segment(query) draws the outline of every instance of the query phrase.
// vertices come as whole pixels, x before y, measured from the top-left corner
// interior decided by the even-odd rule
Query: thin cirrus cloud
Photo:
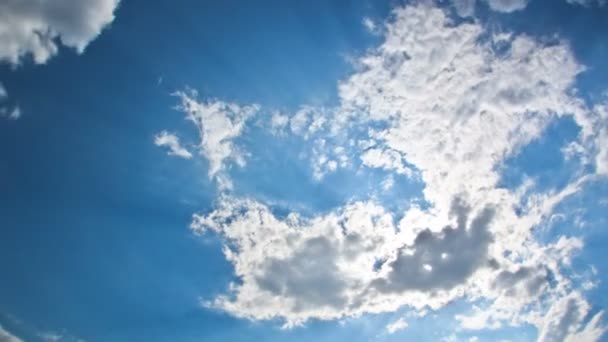
[[[574,254],[585,247],[581,238],[562,236],[551,242],[537,241],[532,229],[544,224],[557,205],[605,174],[606,107],[600,103],[590,107],[575,95],[575,78],[586,69],[577,61],[567,43],[560,41],[548,44],[529,36],[506,33],[494,34],[478,23],[454,23],[444,10],[427,3],[396,8],[383,33],[383,42],[358,59],[358,70],[337,85],[341,104],[333,109],[306,106],[292,114],[276,114],[267,121],[271,137],[278,139],[303,139],[311,149],[310,172],[320,182],[326,173],[338,170],[357,172],[356,168],[381,169],[396,177],[415,178],[425,184],[422,196],[429,206],[413,205],[394,214],[371,198],[347,203],[331,211],[307,217],[295,212],[279,218],[268,204],[254,198],[234,196],[226,187],[220,194],[213,212],[194,215],[190,228],[197,234],[215,231],[227,241],[224,252],[240,281],[231,285],[227,293],[203,302],[206,306],[226,311],[236,316],[254,320],[281,319],[288,328],[314,319],[331,320],[409,308],[416,311],[438,310],[456,299],[474,298],[483,304],[455,317],[463,330],[478,330],[509,326],[531,325],[538,328],[540,340],[587,338],[594,341],[606,331],[600,311],[587,322],[591,307],[566,271]],[[567,186],[549,191],[535,190],[530,180],[510,190],[500,185],[500,169],[505,160],[539,137],[548,125],[567,116],[581,128],[572,152],[586,161]],[[200,131],[202,155],[210,161],[209,176],[221,173],[226,177],[225,164],[239,148],[233,139],[245,133],[246,120],[259,108],[199,100],[190,96],[182,96],[182,107]],[[515,1],[495,1],[505,8],[517,8]]]

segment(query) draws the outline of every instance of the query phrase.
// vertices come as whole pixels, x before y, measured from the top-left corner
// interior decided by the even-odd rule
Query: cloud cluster
[[[180,91],[175,94],[180,100],[179,110],[185,113],[187,119],[194,123],[198,131],[200,141],[197,146],[198,152],[209,162],[208,175],[210,179],[216,180],[219,187],[223,190],[231,189],[232,185],[230,180],[224,173],[228,161],[234,162],[240,166],[245,166],[245,157],[241,150],[232,142],[242,134],[247,121],[260,110],[258,105],[243,106],[219,100],[199,101],[197,92],[193,90]],[[155,145],[160,146],[165,146],[169,148],[168,154],[188,159],[192,157],[192,153],[182,146],[178,137],[163,130],[155,136]]]
[[[469,313],[457,317],[464,329],[483,329],[511,325],[532,324],[539,327],[541,339],[553,339],[547,330],[561,338],[601,335],[605,330],[598,315],[585,325],[589,305],[566,274],[572,255],[583,247],[581,239],[563,237],[547,244],[537,241],[532,231],[549,217],[555,206],[593,180],[594,175],[575,175],[571,183],[562,188],[535,193],[531,181],[511,190],[500,185],[503,162],[541,135],[546,127],[557,118],[569,116],[582,128],[574,149],[594,165],[598,174],[604,173],[606,154],[604,147],[605,131],[602,105],[589,109],[573,90],[576,77],[586,69],[576,61],[568,45],[562,41],[542,42],[526,35],[494,34],[478,23],[454,23],[444,11],[428,3],[398,7],[385,27],[383,43],[357,60],[358,71],[339,83],[340,106],[330,109],[306,107],[292,115],[274,114],[268,124],[272,133],[309,141],[314,159],[310,171],[320,179],[325,171],[353,167],[381,169],[395,177],[408,176],[424,183],[424,207],[413,203],[402,212],[390,212],[372,199],[348,203],[328,213],[303,218],[296,211],[284,217],[275,215],[271,207],[256,200],[222,194],[213,212],[193,215],[192,230],[201,234],[211,230],[226,239],[225,253],[239,279],[226,294],[205,303],[246,319],[282,319],[288,327],[313,319],[334,319],[395,310],[405,306],[415,309],[438,309],[459,297],[480,304]],[[242,124],[256,108],[194,101],[182,95],[182,102],[203,136],[201,149],[211,164],[210,176],[222,169],[223,161],[233,157],[233,139],[243,132]],[[515,10],[521,1],[488,1],[491,7]],[[226,107],[239,120],[225,119]]]

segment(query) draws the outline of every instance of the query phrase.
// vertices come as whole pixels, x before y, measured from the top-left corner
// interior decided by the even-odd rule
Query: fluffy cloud
[[[114,13],[120,0],[54,0],[50,1],[38,0],[31,1],[17,0],[2,0],[0,4],[0,63],[9,63],[17,66],[24,58],[31,57],[35,63],[42,64],[57,53],[60,44],[75,49],[78,53],[82,53],[90,42],[94,40],[106,26],[114,20]],[[13,120],[19,119],[21,115],[21,110],[19,106],[9,106],[2,103],[6,98],[6,91],[0,82],[0,116]]]
[[[608,174],[608,129],[603,129],[597,138],[596,145],[598,150],[595,161],[596,165],[596,169],[599,174],[604,174],[604,175]]]
[[[199,148],[200,152],[209,162],[209,167],[208,174],[211,179],[219,175],[217,174],[224,169],[226,161],[231,160],[240,165],[244,165],[245,161],[243,154],[233,145],[233,140],[241,135],[247,120],[259,110],[258,105],[246,106],[242,106],[217,100],[209,101],[198,101],[196,92],[178,92],[177,95],[181,101],[179,109],[186,113],[188,119],[194,123],[198,129],[200,140]]]
[[[332,109],[305,107],[288,118],[284,114],[271,117],[270,129],[288,130],[299,139],[312,140],[313,175],[337,167],[340,156],[357,156],[363,168],[380,168],[394,176],[414,173],[424,184],[424,207],[413,204],[404,212],[392,213],[372,200],[348,203],[328,213],[302,218],[297,212],[278,217],[268,205],[255,200],[221,195],[213,212],[194,216],[191,228],[198,233],[215,232],[226,240],[225,254],[240,280],[230,286],[229,292],[205,304],[251,320],[281,318],[288,327],[313,319],[330,319],[397,310],[401,307],[438,309],[458,298],[483,303],[470,314],[457,317],[464,329],[496,328],[505,325],[535,324],[543,333],[562,312],[555,306],[578,293],[565,273],[573,253],[583,247],[581,239],[564,237],[546,245],[535,240],[533,229],[543,224],[558,203],[580,190],[592,177],[584,174],[563,188],[537,193],[529,181],[512,190],[500,186],[501,170],[506,159],[537,138],[552,121],[568,115],[582,128],[577,144],[595,158],[599,173],[603,164],[601,109],[590,109],[574,95],[574,81],[585,68],[576,61],[568,45],[563,41],[541,42],[526,35],[493,34],[478,23],[453,23],[443,10],[426,3],[396,9],[391,21],[384,26],[384,42],[358,60],[358,71],[339,83],[340,106]],[[216,102],[200,103],[182,95],[183,106],[200,129],[202,137],[218,133],[220,138],[202,139],[203,154],[211,161],[210,176],[221,169],[222,162],[234,154],[232,140],[241,134],[248,114],[235,121],[225,119],[225,108],[209,110]],[[599,318],[582,328],[582,318],[557,320],[560,329],[591,336],[604,329]],[[490,5],[515,10],[519,1],[491,1]],[[229,128],[207,132],[205,125],[216,120]],[[588,312],[588,303],[579,295],[576,310]],[[218,146],[208,141],[229,143],[218,154],[209,153]],[[232,112],[241,112],[243,107],[232,104]],[[350,161],[346,160],[339,166],[347,168]]]
[[[600,321],[602,313],[596,314],[588,324],[584,325],[583,323],[590,310],[589,304],[584,300],[580,294],[575,292],[559,300],[551,307],[546,316],[540,329],[538,341],[543,342],[566,341],[597,341],[606,331],[606,327],[601,326]]]
[[[59,41],[63,45],[76,49],[80,54],[91,41],[97,37],[100,33],[114,18],[114,12],[120,0],[65,0],[41,1],[3,0],[0,4],[0,61],[6,61],[16,65],[24,56],[32,56],[36,63],[43,63],[57,53]]]
[[[409,326],[408,325],[407,321],[403,318],[399,318],[399,319],[387,325],[386,330],[388,334],[392,334],[396,332],[407,328]]]
[[[181,146],[179,139],[176,135],[168,133],[167,131],[163,131],[156,135],[154,139],[154,143],[158,146],[165,146],[169,149],[168,154],[177,156],[186,159],[192,158],[192,154],[185,148]]]
[[[2,328],[4,327],[0,326],[0,342],[22,342],[22,340],[4,329]]]

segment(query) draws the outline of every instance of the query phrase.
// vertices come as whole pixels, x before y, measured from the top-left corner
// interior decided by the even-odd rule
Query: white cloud
[[[0,342],[22,342],[22,340],[9,332],[10,331],[5,330],[0,324]]]
[[[250,199],[221,196],[213,213],[193,216],[192,229],[199,234],[211,229],[226,239],[225,253],[240,281],[231,285],[229,292],[205,304],[251,320],[281,318],[288,327],[313,319],[330,319],[396,310],[403,307],[438,309],[459,297],[488,304],[456,318],[465,329],[495,328],[505,325],[537,324],[542,331],[550,308],[576,293],[569,278],[564,274],[573,253],[583,247],[581,239],[563,237],[548,245],[537,242],[532,230],[548,220],[555,206],[581,189],[591,178],[585,175],[563,188],[534,194],[530,180],[512,191],[499,185],[505,159],[518,153],[523,146],[540,137],[547,125],[561,116],[572,116],[582,130],[578,143],[586,153],[595,153],[601,143],[599,110],[589,110],[572,89],[577,75],[584,71],[564,41],[542,42],[528,36],[505,33],[494,35],[477,23],[453,23],[443,11],[426,3],[396,9],[392,20],[387,23],[383,43],[360,58],[358,71],[339,84],[340,106],[329,110],[305,106],[288,120],[291,133],[305,140],[312,138],[313,173],[316,177],[339,165],[332,156],[356,155],[364,167],[382,168],[395,175],[414,168],[424,185],[426,209],[413,205],[404,212],[393,214],[372,201],[350,202],[330,212],[303,219],[295,212],[284,218],[276,217],[267,205]],[[228,142],[241,134],[244,127],[224,118],[223,110],[212,110],[230,129],[213,130],[232,132],[210,140]],[[217,102],[202,104],[182,95],[190,114]],[[598,318],[592,326],[576,329],[579,333],[594,334],[604,328]],[[232,155],[232,143],[215,159],[216,171],[221,169],[222,161]],[[518,7],[515,1],[494,2],[505,10]],[[202,149],[213,150],[215,145],[203,139]],[[204,119],[194,120],[205,137]],[[581,297],[577,307],[588,305]],[[364,132],[360,127],[378,127]],[[288,127],[284,117],[279,126]]]
[[[388,334],[393,334],[398,331],[406,329],[408,325],[407,321],[403,318],[399,318],[399,319],[395,321],[390,323],[386,326],[386,330]]]
[[[526,8],[530,0],[484,0],[491,9],[498,12],[510,13],[522,10]],[[476,0],[452,0],[452,3],[458,15],[462,17],[469,17],[473,16],[475,12]],[[566,0],[567,3],[575,5],[580,5],[588,7],[593,5],[602,6],[606,5],[607,1],[605,0]]]
[[[527,5],[529,0],[486,0],[489,6],[492,10],[509,13],[512,12],[524,9]]]
[[[82,53],[88,44],[97,37],[106,26],[113,21],[115,10],[120,0],[65,0],[39,1],[5,0],[0,3],[0,61],[6,61],[13,64],[18,64],[23,57],[31,55],[36,63],[43,63],[57,53],[59,42],[65,46],[73,48]]]
[[[12,107],[6,103],[7,97],[8,99],[8,94],[3,84],[0,81],[0,118],[4,117],[11,120],[15,120],[21,118],[21,111],[19,107],[15,106]]]
[[[538,342],[568,341],[598,341],[602,334],[606,332],[606,327],[600,324],[601,313],[596,314],[588,324],[584,325],[584,320],[590,310],[590,306],[577,291],[565,297],[554,303],[542,321],[540,328]]]
[[[31,57],[35,63],[42,64],[57,53],[60,45],[75,49],[78,53],[82,53],[85,49],[114,19],[114,13],[120,0],[58,0],[46,1],[2,0],[0,4],[0,63],[9,63],[15,66],[20,64],[24,58]],[[5,117],[11,120],[18,120],[22,115],[20,106],[7,106],[0,103],[0,117]],[[0,82],[0,101],[5,100],[7,93]]]
[[[166,132],[168,131],[163,131],[156,135],[154,139],[154,143],[158,146],[165,146],[169,148],[168,154],[177,156],[186,159],[192,158],[192,154],[185,148],[181,146],[179,139],[176,135]]]
[[[456,11],[459,16],[464,17],[468,17],[473,16],[475,12],[476,0],[452,0],[452,2]]]
[[[384,179],[381,184],[381,187],[383,191],[387,191],[394,187],[395,181],[394,176],[392,175],[390,175]]]
[[[246,121],[260,109],[257,105],[243,106],[218,100],[208,101],[199,101],[195,92],[188,93],[184,92],[178,92],[177,95],[181,101],[179,109],[186,113],[188,119],[192,121],[196,126],[199,132],[200,142],[199,146],[200,152],[209,162],[208,176],[213,179],[220,172],[224,170],[226,161],[231,160],[240,165],[244,165],[245,161],[243,154],[234,145],[233,140],[241,135],[245,126]]]
[[[413,175],[413,171],[408,167],[405,164],[404,158],[400,154],[400,153],[394,150],[388,149],[370,148],[361,155],[361,160],[365,166],[373,168],[379,168],[387,170],[392,170],[400,174],[411,176]]]
[[[608,128],[601,131],[597,138],[596,144],[598,151],[595,159],[596,169],[598,174],[608,175]]]
[[[377,24],[372,19],[368,17],[364,17],[362,21],[363,26],[364,26],[367,31],[373,34],[379,34],[382,32],[381,31]]]
[[[282,135],[285,133],[284,130],[287,126],[289,123],[289,116],[278,112],[274,112],[271,118],[270,127],[272,133],[276,135]]]
[[[605,0],[566,0],[568,3],[573,4],[586,6],[597,5],[602,6],[606,5],[607,1]]]

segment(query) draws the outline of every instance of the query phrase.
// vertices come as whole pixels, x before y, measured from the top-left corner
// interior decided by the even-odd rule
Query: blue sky
[[[0,341],[339,341],[501,341],[605,341],[608,263],[605,256],[608,191],[608,4],[596,0],[310,1],[220,1],[60,0],[49,3],[9,0],[0,7],[0,83]]]

